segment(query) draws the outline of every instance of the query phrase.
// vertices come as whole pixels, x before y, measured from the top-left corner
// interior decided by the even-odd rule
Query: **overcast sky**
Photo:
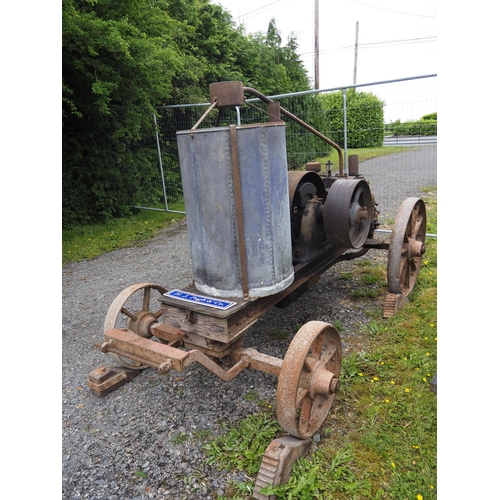
[[[354,84],[354,63],[356,32],[356,23],[359,22],[356,84],[437,73],[437,0],[318,0],[319,22],[319,87],[323,89]],[[270,18],[275,18],[285,44],[292,31],[297,35],[300,55],[314,85],[314,60],[315,0],[211,0],[229,10],[237,24],[243,24],[247,33],[261,31],[266,33]]]

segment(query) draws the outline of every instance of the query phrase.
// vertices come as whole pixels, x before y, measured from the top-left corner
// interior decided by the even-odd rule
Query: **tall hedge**
[[[240,80],[268,95],[307,89],[309,84],[306,71],[298,58],[294,36],[283,46],[275,21],[271,22],[267,35],[246,36],[241,27],[236,27],[229,13],[220,6],[207,0],[62,0],[62,37],[63,207],[63,226],[96,222],[126,214],[130,205],[153,205],[162,201],[156,146],[149,141],[155,134],[153,116],[156,107],[171,104],[203,102],[208,101],[208,85],[215,81]],[[177,181],[178,176],[174,179],[165,178],[167,189]],[[169,165],[168,172],[176,171],[176,165]]]
[[[384,116],[383,112],[384,102],[372,93],[358,91],[354,89],[347,89],[346,94],[347,140],[347,147],[354,148],[379,147],[383,145],[384,135]],[[326,135],[330,137],[342,147],[344,143],[344,102],[342,90],[320,96],[323,109]]]

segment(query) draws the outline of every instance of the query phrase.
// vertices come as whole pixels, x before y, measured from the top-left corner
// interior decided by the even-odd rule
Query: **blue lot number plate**
[[[226,310],[237,304],[234,302],[226,301],[211,297],[201,295],[193,294],[179,290],[175,289],[163,294],[165,296],[192,303],[213,308],[222,310]]]

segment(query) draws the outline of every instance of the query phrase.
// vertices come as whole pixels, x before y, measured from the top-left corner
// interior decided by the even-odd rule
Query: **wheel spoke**
[[[143,304],[142,309],[143,311],[147,311],[149,310],[151,291],[151,287],[147,287],[145,288],[144,289]]]
[[[406,258],[407,258],[409,246],[409,244],[404,244],[401,251],[401,257]]]
[[[299,424],[299,428],[307,432],[309,425],[311,417],[311,412],[313,401],[308,395],[303,400],[302,406],[300,410]]]
[[[412,235],[415,238],[417,238],[419,234],[421,229],[424,222],[424,217],[421,215],[420,215],[416,218],[415,223],[415,224],[413,228]]]
[[[129,318],[133,320],[137,320],[137,318],[134,314],[129,311],[124,307],[123,306],[120,310],[120,312],[124,314],[129,317]]]
[[[325,364],[329,363],[336,355],[337,352],[337,348],[333,342],[328,345],[323,354],[321,357],[321,361],[325,362]]]
[[[160,308],[154,315],[157,320],[160,316],[161,316],[162,312]]]
[[[312,344],[311,352],[311,356],[315,359],[320,359],[324,344],[325,332],[323,331],[316,337]]]

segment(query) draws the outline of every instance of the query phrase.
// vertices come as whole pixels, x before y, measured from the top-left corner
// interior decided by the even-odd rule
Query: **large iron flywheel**
[[[323,216],[325,231],[328,241],[334,248],[361,248],[368,236],[373,218],[373,204],[371,192],[368,183],[361,179],[338,179],[330,187],[324,207]]]

